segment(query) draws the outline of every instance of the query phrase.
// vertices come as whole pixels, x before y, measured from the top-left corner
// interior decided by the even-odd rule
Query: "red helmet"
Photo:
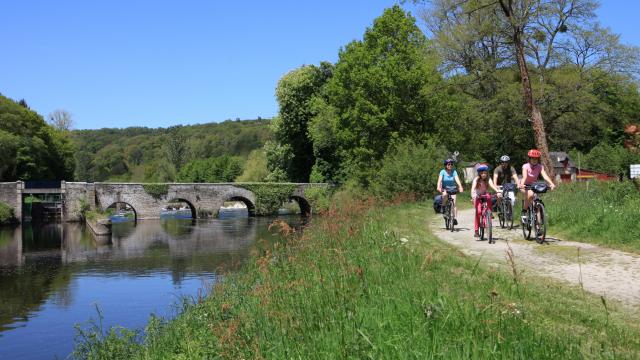
[[[540,158],[541,156],[541,152],[539,150],[535,149],[532,149],[528,151],[527,156],[533,158]]]

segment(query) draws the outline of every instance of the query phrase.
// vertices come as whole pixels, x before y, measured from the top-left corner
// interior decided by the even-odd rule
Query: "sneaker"
[[[458,223],[457,219],[454,218],[453,221],[453,225],[458,225]]]
[[[479,232],[477,231],[474,232],[474,237],[478,238],[479,236]]]
[[[521,221],[522,223],[526,223],[528,219],[527,220],[527,216],[525,212],[522,212],[521,215]]]

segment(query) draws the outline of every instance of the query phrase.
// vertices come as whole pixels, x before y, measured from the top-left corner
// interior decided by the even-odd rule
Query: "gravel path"
[[[585,243],[567,241],[547,236],[548,244],[541,245],[533,241],[525,241],[517,220],[512,231],[500,229],[497,217],[494,221],[494,232],[495,244],[490,244],[486,241],[480,241],[473,237],[474,209],[458,211],[459,226],[454,233],[445,229],[443,219],[439,216],[433,219],[430,224],[432,230],[441,239],[459,248],[468,255],[480,256],[489,263],[508,266],[507,255],[510,246],[513,251],[517,267],[527,273],[545,276],[579,286],[581,281],[585,290],[609,299],[619,300],[626,305],[640,310],[640,255],[609,249]]]

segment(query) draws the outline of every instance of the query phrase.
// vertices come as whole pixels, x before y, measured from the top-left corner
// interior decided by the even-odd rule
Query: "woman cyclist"
[[[529,161],[522,166],[522,181],[520,185],[520,188],[525,197],[521,215],[523,224],[527,219],[526,212],[533,197],[534,193],[532,190],[525,190],[525,185],[531,185],[539,179],[540,175],[549,184],[551,191],[556,187],[548,175],[540,161],[541,154],[539,150],[535,149],[528,150]]]
[[[472,199],[475,208],[474,237],[479,237],[479,227],[480,215],[482,208],[482,204],[481,199],[484,198],[487,202],[489,207],[491,208],[492,204],[491,196],[489,190],[491,189],[496,192],[497,196],[501,198],[501,194],[491,179],[488,174],[488,165],[480,165],[477,169],[477,175],[473,180],[471,189]]]
[[[449,187],[458,187],[458,192],[463,193],[463,188],[461,182],[455,169],[453,169],[454,159],[445,159],[444,164],[445,168],[440,171],[437,183],[437,189],[441,194],[443,203],[446,203],[448,195],[446,189]],[[453,207],[453,213],[454,215],[453,224],[456,225],[458,224],[457,219],[456,194],[452,195]]]
[[[493,183],[497,186],[500,191],[502,190],[502,185],[508,183],[514,184],[514,191],[519,185],[519,180],[517,176],[517,172],[511,164],[510,166],[510,158],[507,154],[500,157],[500,165],[497,166],[493,173]],[[512,210],[515,206],[515,192],[510,191],[506,193],[511,202]],[[500,202],[500,198],[498,204],[498,206]]]

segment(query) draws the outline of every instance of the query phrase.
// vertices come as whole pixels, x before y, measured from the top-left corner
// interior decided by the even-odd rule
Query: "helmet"
[[[508,162],[510,161],[510,157],[508,155],[504,155],[500,157],[500,161],[503,162]]]
[[[487,165],[481,164],[483,165],[478,166],[477,171],[478,175],[479,174],[481,173],[479,172],[488,171],[489,167]]]
[[[445,161],[444,159],[444,164],[445,166],[450,163],[453,164],[454,162],[454,160],[449,158],[448,157]]]
[[[541,156],[541,154],[539,150],[535,149],[532,149],[528,151],[527,156],[533,158],[540,158]]]

